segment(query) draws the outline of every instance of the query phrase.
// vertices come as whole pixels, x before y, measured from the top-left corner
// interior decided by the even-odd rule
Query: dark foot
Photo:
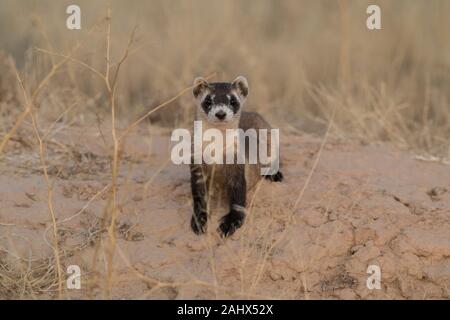
[[[231,212],[221,218],[220,225],[218,229],[219,234],[220,233],[222,237],[227,237],[232,235],[236,230],[242,226],[245,218],[245,214],[243,212],[235,211],[232,210]]]
[[[278,172],[272,175],[266,175],[265,178],[271,181],[277,182],[281,182],[283,179],[283,175],[280,170],[279,172],[278,170]]]
[[[207,217],[207,213],[205,212],[198,212],[200,213],[195,213],[192,215],[191,222],[191,227],[194,233],[198,235],[201,234],[205,233],[206,229]]]

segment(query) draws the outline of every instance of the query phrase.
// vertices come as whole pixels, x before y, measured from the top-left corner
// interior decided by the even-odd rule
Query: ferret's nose
[[[219,111],[214,115],[219,119],[222,120],[226,117],[226,113],[224,111],[221,110]]]

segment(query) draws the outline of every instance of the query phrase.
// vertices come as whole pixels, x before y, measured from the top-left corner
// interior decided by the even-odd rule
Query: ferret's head
[[[234,121],[239,119],[242,107],[248,95],[248,83],[245,77],[240,76],[230,83],[226,82],[218,83],[209,83],[204,79],[199,77],[194,80],[193,93],[197,106],[197,114],[199,118],[215,124],[223,124]]]

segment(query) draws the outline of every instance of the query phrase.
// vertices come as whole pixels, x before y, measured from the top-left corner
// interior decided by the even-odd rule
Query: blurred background
[[[211,81],[229,81],[238,75],[247,76],[251,87],[246,109],[260,111],[277,127],[289,131],[323,134],[333,107],[337,107],[333,133],[344,137],[357,138],[364,142],[389,141],[415,152],[449,158],[450,116],[450,0],[338,1],[325,0],[191,1],[98,1],[0,0],[0,133],[5,133],[11,128],[18,113],[24,108],[10,63],[12,58],[24,80],[27,90],[33,90],[59,57],[36,49],[67,55],[77,42],[82,44],[75,54],[75,58],[100,70],[105,68],[106,28],[105,18],[108,6],[112,8],[112,63],[119,61],[135,24],[137,29],[131,52],[122,69],[118,84],[117,106],[120,119],[127,123],[191,85],[194,77],[215,74]],[[76,102],[77,107],[63,115],[62,120],[74,125],[108,115],[109,109],[104,84],[96,75],[78,64],[69,62],[50,81],[37,99],[40,117],[53,121]],[[189,92],[152,116],[152,123],[164,126],[189,125],[195,109]],[[381,7],[382,30],[367,30],[366,25],[366,7],[374,3]],[[66,7],[75,3],[81,7],[81,30],[67,30],[66,25]]]

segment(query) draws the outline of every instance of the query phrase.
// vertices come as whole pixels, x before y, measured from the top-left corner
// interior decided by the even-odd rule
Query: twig
[[[54,242],[53,247],[58,279],[58,286],[59,298],[62,299],[62,274],[59,253],[58,236],[57,232],[56,219],[52,199],[53,192],[52,185],[49,178],[47,168],[43,141],[40,135],[37,122],[34,105],[34,100],[45,82],[49,80],[56,70],[58,68],[53,67],[51,72],[43,80],[35,91],[31,98],[29,98],[24,86],[22,79],[21,79],[17,70],[14,65],[15,73],[24,97],[27,108],[27,114],[29,113],[32,119],[32,123],[34,132],[39,145],[39,152],[41,164],[43,168],[44,176],[47,185],[48,207],[52,222]]]
[[[170,99],[158,105],[139,118],[125,129],[119,137],[119,140],[121,140],[135,127],[149,116],[155,112],[166,106],[176,100],[181,96],[192,89],[195,86],[189,86],[180,91],[180,92]],[[216,71],[208,76],[204,77],[206,79],[212,78],[216,75]]]

